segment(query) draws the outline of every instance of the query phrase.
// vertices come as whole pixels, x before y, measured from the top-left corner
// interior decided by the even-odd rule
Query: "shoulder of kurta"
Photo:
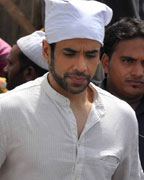
[[[120,120],[124,122],[121,123],[128,125],[130,127],[134,127],[132,128],[137,129],[137,119],[135,113],[135,112],[128,103],[122,100],[108,92],[96,86],[91,83],[93,88],[97,91],[98,95],[101,99],[104,107],[105,109],[105,113],[111,113],[112,117],[116,117],[117,121],[120,119]]]

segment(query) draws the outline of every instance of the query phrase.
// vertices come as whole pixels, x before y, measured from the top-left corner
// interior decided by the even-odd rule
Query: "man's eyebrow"
[[[121,59],[126,59],[133,60],[137,60],[137,59],[130,56],[120,56]]]
[[[97,49],[94,49],[86,51],[86,53],[94,54],[99,52],[99,50]]]
[[[71,48],[63,48],[63,50],[71,53],[76,53],[79,52]]]

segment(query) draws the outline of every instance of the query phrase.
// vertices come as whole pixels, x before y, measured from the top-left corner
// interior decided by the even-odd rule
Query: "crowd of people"
[[[131,17],[127,14],[124,14],[120,20],[116,15],[116,8],[108,1],[66,0],[45,0],[45,11],[44,30],[38,30],[26,36],[19,38],[12,47],[2,39],[0,39],[0,153],[0,180],[55,180],[59,179],[64,180],[144,180],[144,175],[143,171],[144,167],[144,20],[142,20],[142,10],[137,7],[142,1],[128,1],[132,8],[128,11]]]

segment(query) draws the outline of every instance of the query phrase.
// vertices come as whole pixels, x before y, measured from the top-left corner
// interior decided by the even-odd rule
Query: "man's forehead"
[[[9,60],[14,56],[19,56],[17,55],[21,52],[20,51],[19,47],[15,44],[15,46],[14,44],[11,50],[9,55],[8,56],[8,60]]]
[[[19,46],[18,48],[17,44],[14,44],[12,47],[10,54],[10,55],[15,54],[15,55],[19,53],[20,51]]]

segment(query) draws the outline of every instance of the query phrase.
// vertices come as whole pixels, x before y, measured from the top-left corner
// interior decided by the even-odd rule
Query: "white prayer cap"
[[[23,37],[18,40],[17,43],[18,46],[25,56],[26,56],[33,62],[40,67],[46,70],[48,70],[48,63],[44,61],[44,59],[42,53],[42,41],[46,39],[45,36],[45,32],[44,32],[40,30],[41,31],[36,31],[33,33],[29,35]]]
[[[102,3],[96,1],[76,0],[45,0],[45,32],[47,41],[49,44],[61,41],[62,40],[77,38],[85,38],[95,40],[103,44],[104,34],[105,31],[104,28],[111,20],[112,16],[112,9],[110,8],[106,5]]]

